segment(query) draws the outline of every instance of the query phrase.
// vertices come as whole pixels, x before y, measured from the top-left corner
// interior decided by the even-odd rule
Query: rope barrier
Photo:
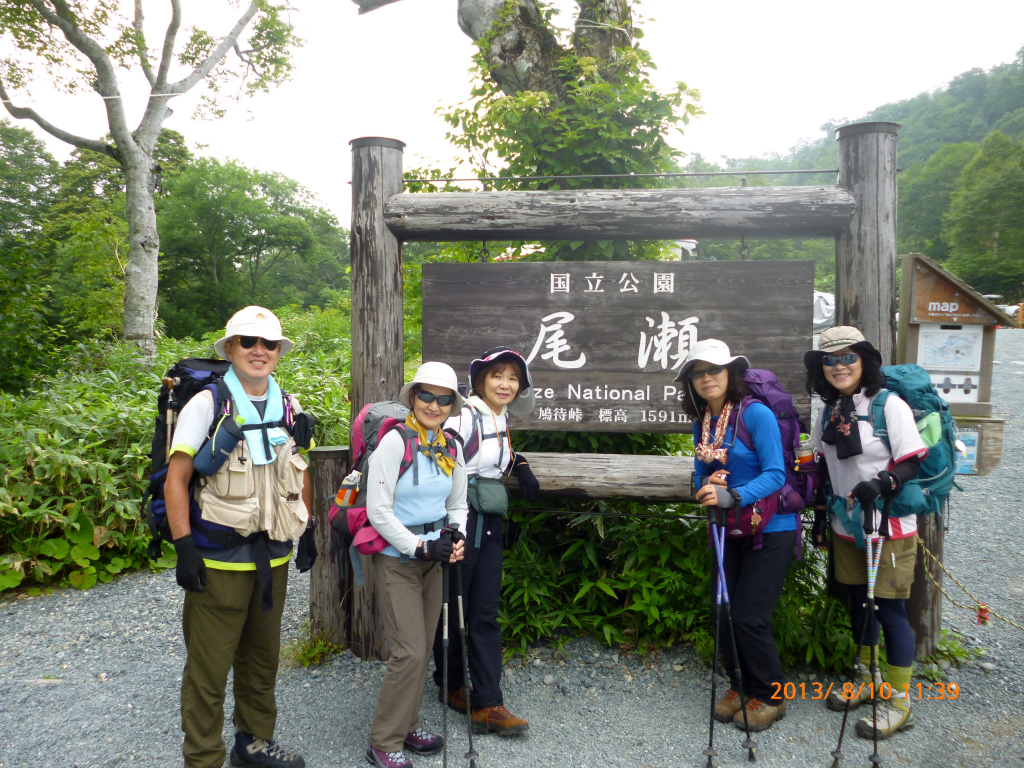
[[[994,617],[1024,632],[1024,627],[991,609],[962,584],[926,546],[920,535],[916,535],[917,542],[927,557],[940,569],[975,603],[974,607],[963,604],[952,598],[932,574],[930,568],[925,568],[925,572],[930,580],[948,601],[960,608],[975,613],[978,624],[990,624],[990,617]]]

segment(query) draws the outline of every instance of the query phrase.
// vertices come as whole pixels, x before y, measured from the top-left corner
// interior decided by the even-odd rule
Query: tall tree
[[[946,265],[952,270],[982,292],[1002,294],[1007,301],[1021,298],[1024,278],[1024,139],[1016,141],[994,130],[982,143],[980,150],[964,169],[943,223],[943,238],[949,245],[952,255]]]
[[[16,0],[0,3],[0,36],[14,52],[0,60],[0,99],[12,117],[33,121],[46,132],[82,150],[90,150],[112,157],[124,170],[129,245],[126,269],[122,333],[146,354],[155,353],[153,334],[157,300],[159,239],[153,195],[161,169],[152,156],[164,122],[171,113],[169,101],[205,82],[207,89],[200,107],[213,117],[224,113],[216,98],[221,88],[232,80],[239,80],[249,94],[264,91],[285,79],[291,70],[290,54],[299,42],[281,15],[288,7],[261,0],[250,2],[227,34],[219,37],[194,26],[186,39],[179,39],[182,22],[181,0],[170,0],[170,16],[159,52],[149,49],[145,33],[144,0],[134,0],[132,18],[122,16],[118,0]],[[92,140],[54,124],[32,108],[15,106],[11,92],[26,92],[39,71],[45,72],[54,86],[65,91],[93,90],[103,101],[111,140]],[[117,70],[141,71],[150,87],[142,119],[131,128]],[[248,28],[248,40],[242,43],[242,34]]]
[[[15,235],[25,237],[38,230],[41,220],[54,198],[58,165],[39,139],[30,131],[11,124],[6,120],[0,120],[0,242]]]

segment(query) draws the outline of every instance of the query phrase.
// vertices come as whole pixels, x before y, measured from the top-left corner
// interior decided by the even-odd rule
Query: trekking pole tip
[[[844,756],[841,750],[837,749],[830,753],[834,759],[831,768],[840,768],[840,763]]]

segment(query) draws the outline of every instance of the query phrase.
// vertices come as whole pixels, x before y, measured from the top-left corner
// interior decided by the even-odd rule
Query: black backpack
[[[162,556],[161,541],[172,542],[172,536],[168,525],[164,488],[167,472],[169,448],[172,444],[176,420],[183,407],[201,391],[210,390],[215,404],[215,414],[210,430],[211,434],[222,415],[229,409],[230,392],[221,382],[230,367],[230,362],[218,359],[186,358],[176,363],[164,376],[158,399],[158,409],[151,452],[152,463],[148,485],[142,500],[152,537],[146,553],[154,562]],[[189,519],[193,540],[198,547],[214,549],[238,546],[248,542],[251,537],[241,537],[234,529],[203,520],[196,498],[195,489],[200,476],[194,473],[190,485],[190,502]],[[289,396],[282,391],[286,417],[283,422],[266,426],[281,426],[287,429],[299,446],[309,448],[316,419],[305,412],[293,416]]]

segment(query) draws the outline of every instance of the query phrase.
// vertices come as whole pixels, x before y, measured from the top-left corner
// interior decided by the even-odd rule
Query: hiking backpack
[[[776,417],[781,435],[786,481],[778,493],[778,514],[798,513],[814,503],[815,493],[820,481],[816,462],[799,462],[801,434],[806,428],[799,419],[792,397],[781,384],[775,374],[768,370],[758,369],[747,369],[742,376],[750,392],[734,411],[734,435],[751,451],[755,450],[753,439],[742,417],[743,411],[751,402],[758,402],[768,407]]]
[[[917,364],[900,364],[880,368],[886,379],[885,388],[879,391],[872,400],[868,416],[856,420],[870,420],[875,435],[891,450],[887,432],[884,408],[887,399],[895,393],[911,407],[920,437],[928,449],[928,455],[920,461],[920,469],[917,477],[905,483],[892,503],[890,514],[900,517],[916,514],[941,514],[941,509],[956,483],[957,453],[957,429],[946,402],[938,395],[926,370]],[[831,408],[827,407],[822,420],[830,418]]]
[[[414,475],[414,485],[418,485],[419,465],[414,459],[417,452],[429,453],[429,447],[420,445],[418,434],[404,423],[410,410],[397,400],[366,404],[352,422],[351,447],[353,457],[352,468],[359,473],[357,479],[342,484],[331,505],[328,515],[330,525],[340,536],[342,556],[339,560],[342,581],[345,576],[344,554],[349,552],[356,581],[360,585],[365,583],[360,560],[357,554],[374,555],[389,546],[387,542],[367,520],[366,497],[369,462],[381,439],[389,432],[395,430],[402,435],[406,447],[399,469],[399,478],[412,466]],[[445,429],[446,447],[449,455],[457,461],[458,449],[453,433]],[[424,533],[442,529],[446,523],[443,519],[436,528],[431,524],[409,528],[415,533]]]
[[[207,436],[209,440],[219,421],[233,410],[228,387],[221,382],[232,364],[228,361],[216,359],[186,358],[173,365],[164,378],[158,398],[158,409],[151,452],[151,472],[142,503],[152,537],[146,552],[153,562],[162,556],[161,541],[172,542],[172,535],[169,529],[164,491],[169,458],[168,451],[173,442],[174,426],[183,407],[202,391],[210,391],[215,405],[214,418]],[[237,546],[248,541],[232,528],[203,520],[195,492],[201,474],[194,472],[189,488],[190,505],[189,520],[193,540],[197,547],[215,549]],[[315,418],[305,413],[294,415],[290,396],[282,392],[286,418],[281,422],[250,426],[251,430],[283,426],[304,448],[309,445]],[[168,386],[168,381],[173,382],[173,388]]]

